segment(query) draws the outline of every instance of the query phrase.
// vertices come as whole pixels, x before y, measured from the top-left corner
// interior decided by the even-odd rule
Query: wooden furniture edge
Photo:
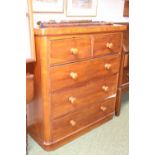
[[[26,64],[31,63],[37,62],[36,61],[36,60],[32,58],[33,59],[30,58],[28,59],[26,59]]]
[[[37,35],[41,36],[56,35],[65,35],[69,34],[67,35],[78,34],[91,33],[108,32],[119,31],[123,31],[127,30],[127,26],[125,25],[117,24],[114,24],[110,25],[106,25],[92,26],[94,25],[90,26],[84,26],[68,27],[56,27],[46,28],[34,29],[34,34]]]
[[[122,57],[120,69],[120,76],[118,86],[117,95],[116,102],[115,111],[115,115],[118,116],[120,115],[121,102],[121,98],[123,94],[127,92],[129,89],[129,82],[124,84],[122,84],[123,76],[124,68],[123,66],[124,62],[126,53],[127,54],[129,54],[129,46],[128,49],[123,48],[122,54],[121,58]],[[125,23],[127,27],[127,30],[129,30],[129,23]]]

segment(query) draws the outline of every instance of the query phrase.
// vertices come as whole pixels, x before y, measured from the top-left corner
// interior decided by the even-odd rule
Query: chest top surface
[[[126,25],[116,24],[99,24],[93,25],[95,24],[90,25],[92,24],[86,25],[76,25],[62,26],[58,24],[53,26],[42,28],[38,28],[34,29],[34,34],[37,36],[46,36],[50,35],[48,36],[63,35],[80,34],[86,34],[95,33],[110,32],[123,31],[127,30],[127,26]]]

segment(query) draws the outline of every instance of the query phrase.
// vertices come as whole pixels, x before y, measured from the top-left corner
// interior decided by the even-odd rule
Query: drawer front
[[[51,40],[49,43],[49,57],[48,55],[49,60],[49,64],[58,64],[63,63],[76,61],[80,59],[87,58],[91,57],[91,38],[89,37],[80,37],[78,38],[61,39],[59,40]]]
[[[117,53],[121,52],[122,48],[122,34],[120,33],[117,33],[113,34],[106,34],[100,35],[102,34],[96,35],[94,37],[94,56],[99,56],[108,54]]]
[[[79,131],[98,120],[102,119],[102,118],[106,117],[106,115],[111,113],[114,112],[115,104],[115,98],[112,98],[104,102],[96,104],[92,106],[87,107],[73,113],[71,113],[67,115],[64,117],[57,119],[53,121],[52,132],[51,130],[53,136],[53,140],[56,141],[57,141],[70,135],[74,134],[74,133]]]
[[[58,66],[50,68],[50,85],[51,91],[55,91],[63,88],[72,87],[80,85],[80,84],[90,80],[96,79],[100,77],[108,76],[116,73],[119,71],[120,61],[120,57],[119,55],[115,55],[113,56],[109,56],[102,58],[86,61],[81,62],[77,63],[70,64],[62,66]]]
[[[117,89],[118,75],[114,75],[110,77],[109,77],[106,79],[102,79],[102,78],[97,80],[91,81],[82,85],[83,86],[73,88],[71,89],[67,89],[63,91],[59,91],[55,93],[51,94],[51,98],[52,108],[53,117],[56,118],[64,115],[72,111],[74,111],[83,107],[92,105],[97,103],[102,102],[107,98],[108,98],[111,96],[115,96]]]

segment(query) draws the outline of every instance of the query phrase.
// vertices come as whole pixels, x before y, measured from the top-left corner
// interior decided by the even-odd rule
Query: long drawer
[[[63,88],[67,88],[77,86],[81,84],[79,83],[83,83],[87,81],[96,79],[98,78],[107,76],[112,75],[118,72],[119,71],[120,61],[120,56],[118,55],[110,55],[112,56],[107,56],[102,58],[90,59],[91,60],[76,63],[68,64],[67,65],[51,67],[49,70],[50,74],[50,90],[51,92],[62,89]]]
[[[95,81],[91,81],[84,84],[78,87],[71,88],[61,91],[57,91],[56,93],[52,93],[51,96],[51,104],[53,105],[52,108],[53,117],[56,118],[64,115],[72,111],[88,106],[101,102],[103,102],[105,99],[116,95],[117,88],[118,74],[109,77],[105,79],[103,78],[101,78]]]
[[[114,112],[115,106],[115,98],[112,98],[108,100],[107,101],[96,104],[92,106],[89,106],[73,113],[71,113],[67,115],[64,117],[57,119],[53,121],[52,129],[53,133],[53,138],[52,136],[53,141],[58,141],[73,134],[86,127],[101,119],[103,119],[107,115]]]
[[[91,43],[91,38],[88,36],[84,37],[80,36],[82,37],[65,38],[63,39],[53,40],[49,41],[48,55],[48,59],[49,65],[58,64],[69,62],[77,61],[78,60],[91,57],[91,50],[92,52]]]

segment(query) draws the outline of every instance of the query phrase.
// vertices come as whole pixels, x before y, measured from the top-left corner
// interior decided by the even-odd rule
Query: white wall
[[[58,20],[56,21],[65,20],[72,20],[72,19],[76,20],[86,19],[90,19],[98,21],[105,21],[122,22],[127,21],[128,19],[123,17],[124,1],[125,0],[98,0],[98,5],[97,16],[95,17],[66,17],[66,13],[64,10],[64,13],[34,13],[34,23],[35,25],[37,21],[41,21]]]
[[[119,19],[123,17],[124,1],[125,0],[100,0],[101,6],[102,4],[102,9],[100,10],[100,14],[102,13],[103,15],[102,16],[104,20],[114,20]]]

